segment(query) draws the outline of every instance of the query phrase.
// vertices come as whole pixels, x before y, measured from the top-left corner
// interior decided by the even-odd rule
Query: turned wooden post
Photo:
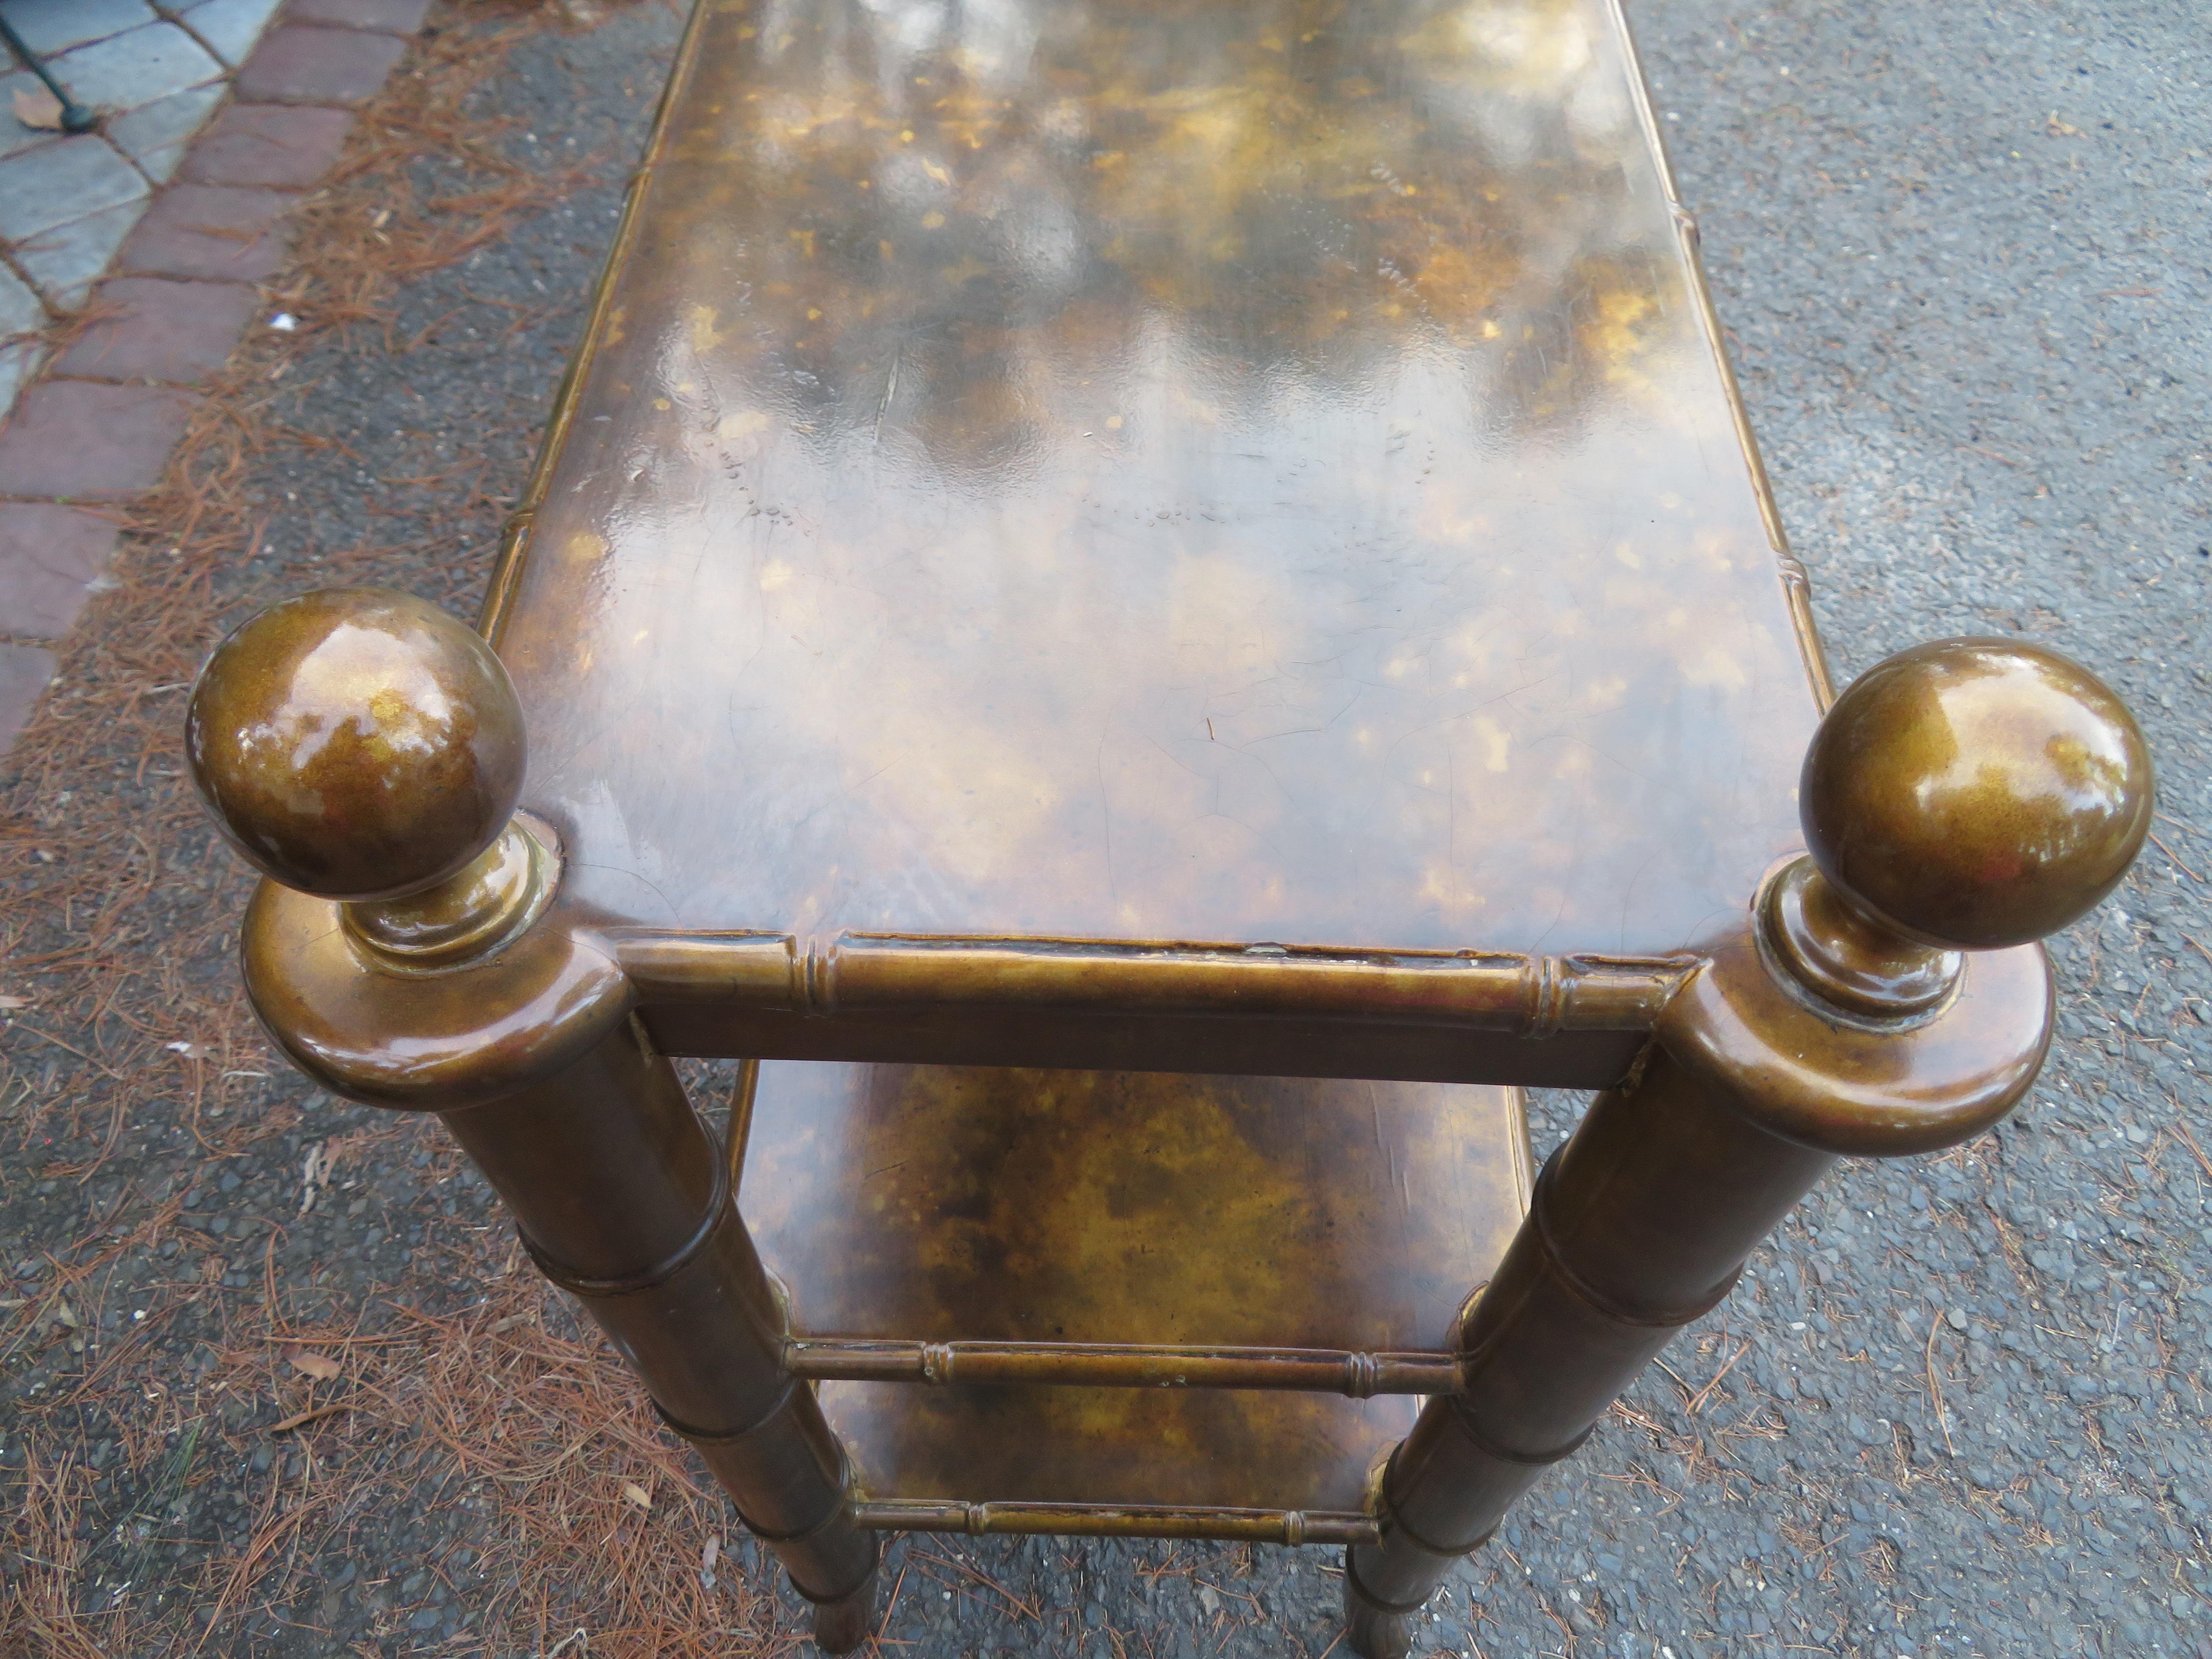
[[[515,809],[524,778],[525,737],[520,706],[501,663],[477,635],[434,607],[396,592],[336,590],[303,595],[261,613],[220,645],[192,691],[186,742],[195,778],[224,834],[266,877],[249,908],[241,942],[248,993],[267,1030],[298,1066],[333,1093],[376,1106],[437,1112],[501,1196],[542,1272],[580,1298],[642,1377],[663,1419],[699,1448],[752,1530],[772,1546],[814,1611],[817,1643],[845,1652],[872,1634],[876,1538],[855,1526],[846,1457],[811,1391],[781,1370],[786,1322],[733,1202],[726,1161],[633,1012],[633,994],[609,947],[560,904],[560,850],[551,828]]]
[[[1352,1647],[1369,1659],[1407,1653],[1412,1618],[1457,1557],[1480,1546],[1543,1469],[1576,1449],[1611,1402],[1677,1332],[1725,1297],[1748,1254],[1840,1156],[1909,1156],[1960,1142],[2002,1119],[2031,1086],[2049,1042],[2051,992],[2041,939],[2079,918],[2117,884],[2148,832],[2151,770],[2140,732],[2119,700],[2093,675],[2052,653],[2008,641],[1954,641],[1911,649],[1876,665],[1840,698],[1820,726],[1803,767],[1800,807],[1808,853],[1772,872],[1737,933],[1717,947],[1666,1010],[1651,1045],[1626,1083],[1601,1095],[1539,1177],[1527,1222],[1458,1332],[1463,1390],[1432,1400],[1389,1462],[1379,1491],[1381,1540],[1348,1550],[1345,1595]]]

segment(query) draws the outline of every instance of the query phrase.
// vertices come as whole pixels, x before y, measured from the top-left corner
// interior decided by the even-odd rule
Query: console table
[[[1370,1659],[1405,1652],[1412,1613],[1675,1333],[1724,1297],[1747,1253],[1838,1157],[1923,1153],[1985,1129],[2027,1091],[2051,1029],[2044,938],[2113,887],[2148,828],[2150,765],[2128,712],[2088,672],[2018,641],[1949,641],[1891,658],[1834,700],[1617,9],[1607,0],[1008,3],[969,9],[701,0],[477,632],[403,594],[329,590],[279,604],[222,643],[193,692],[193,771],[234,844],[266,874],[242,931],[249,993],[285,1053],[339,1096],[440,1115],[506,1201],[539,1268],[589,1309],[815,1607],[820,1645],[843,1652],[872,1632],[878,1534],[903,1529],[1227,1538],[1344,1547],[1351,1645]],[[1576,1134],[1531,1178],[1519,1088],[1597,1091]],[[726,1137],[694,1113],[668,1056],[745,1060]]]

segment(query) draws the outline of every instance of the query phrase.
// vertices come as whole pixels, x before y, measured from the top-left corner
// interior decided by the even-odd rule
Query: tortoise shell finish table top
[[[1019,0],[987,8],[705,0],[682,58],[592,327],[495,586],[487,623],[521,695],[532,746],[524,803],[561,832],[568,897],[617,923],[681,931],[1321,945],[1365,950],[1663,956],[1737,923],[1764,871],[1801,842],[1794,785],[1820,707],[1820,675],[1618,12],[1606,3],[1150,5]]]

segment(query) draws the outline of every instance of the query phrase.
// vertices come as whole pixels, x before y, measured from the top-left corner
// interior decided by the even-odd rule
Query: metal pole
[[[61,131],[73,135],[91,131],[97,125],[98,118],[92,111],[76,102],[36,55],[32,52],[4,16],[0,14],[0,38],[15,55],[47,88],[59,103]]]

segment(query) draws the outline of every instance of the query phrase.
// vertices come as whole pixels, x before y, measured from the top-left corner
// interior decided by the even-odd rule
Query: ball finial
[[[471,864],[508,825],[523,782],[526,748],[520,708],[503,667],[480,635],[432,604],[387,589],[328,589],[284,600],[246,623],[217,647],[192,689],[185,744],[193,776],[221,828],[246,858],[281,884],[322,897],[351,901],[395,898],[432,888]]]
[[[2094,906],[2118,883],[2148,835],[2153,808],[2152,765],[2140,730],[2120,699],[2094,675],[2055,652],[2011,640],[1961,639],[1922,645],[1885,659],[1853,683],[1826,714],[1809,749],[1802,776],[1801,816],[1809,852],[1826,879],[1859,908],[1910,939],[1945,950],[1992,949],[2029,943],[2063,928]]]

